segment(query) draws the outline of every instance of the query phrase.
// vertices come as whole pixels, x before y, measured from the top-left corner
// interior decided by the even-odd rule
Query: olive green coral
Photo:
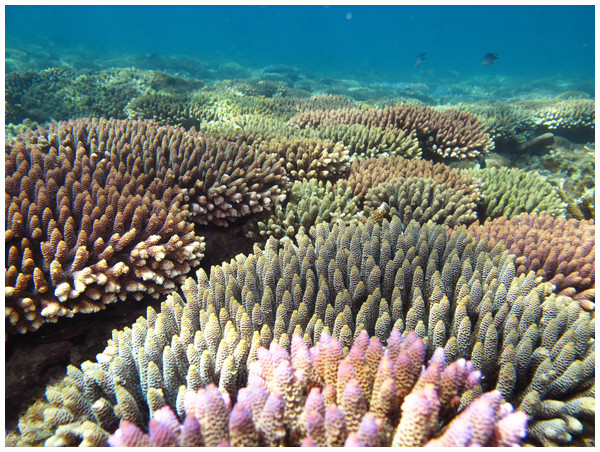
[[[565,216],[566,206],[559,195],[557,189],[551,185],[537,173],[516,168],[499,167],[501,168],[489,168],[464,170],[472,177],[481,181],[481,192],[484,198],[485,212],[485,218],[497,218],[501,216],[511,218],[522,213],[545,213],[555,216]]]
[[[533,122],[539,125],[543,125],[549,129],[567,129],[579,127],[593,129],[595,128],[595,101],[591,99],[569,99],[550,103],[543,106],[534,112]]]
[[[480,182],[465,173],[461,173],[458,169],[453,169],[442,163],[435,163],[425,160],[408,159],[401,156],[388,156],[355,160],[351,166],[349,174],[346,179],[347,183],[353,190],[353,194],[362,200],[369,189],[375,187],[379,184],[394,179],[416,177],[426,179],[432,179],[454,191],[461,191],[468,202],[477,204],[481,202]]]
[[[349,150],[351,159],[362,157],[376,157],[382,155],[399,155],[408,159],[413,158],[421,158],[422,152],[415,132],[408,132],[397,129],[386,129],[378,127],[370,127],[360,124],[340,124],[317,129],[312,132],[322,138],[328,138],[335,142],[342,142]]]
[[[378,127],[384,129],[398,129],[411,133],[415,133],[424,152],[443,157],[460,158],[473,158],[492,149],[495,146],[477,118],[470,113],[454,109],[439,111],[426,106],[414,106],[407,103],[379,109],[360,110],[356,108],[324,111],[309,111],[295,115],[288,121],[291,125],[301,128],[319,128],[341,124],[360,124],[370,127]]]
[[[521,134],[526,130],[530,116],[524,108],[510,103],[494,103],[490,104],[476,103],[474,104],[459,104],[458,108],[475,114],[481,122],[494,141],[497,148],[517,144],[526,140]]]

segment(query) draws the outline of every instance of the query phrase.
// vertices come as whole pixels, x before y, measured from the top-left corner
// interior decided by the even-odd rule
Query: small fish
[[[414,63],[414,67],[416,68],[420,66],[423,60],[427,58],[425,56],[427,52],[423,52],[419,54]]]
[[[498,54],[496,53],[489,53],[485,54],[481,61],[481,64],[486,66],[489,65],[493,64],[498,58]]]

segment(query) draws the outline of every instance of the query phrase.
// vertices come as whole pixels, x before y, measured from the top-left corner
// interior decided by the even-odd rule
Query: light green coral
[[[503,216],[510,218],[525,212],[530,213],[547,213],[554,216],[565,216],[567,206],[562,200],[556,188],[535,172],[514,168],[497,168],[473,169],[465,170],[473,177],[481,180],[482,184],[481,190],[486,208],[486,218],[496,218]]]
[[[330,223],[342,218],[348,220],[358,212],[359,199],[352,195],[351,189],[342,182],[337,183],[335,189],[330,181],[325,182],[315,179],[304,179],[294,183],[288,196],[288,201],[284,209],[277,209],[267,220],[257,222],[257,230],[249,230],[248,235],[253,238],[260,238],[264,240],[270,236],[277,238],[287,237],[293,237],[301,230],[308,231],[311,226],[324,222]]]
[[[368,190],[364,200],[364,209],[366,216],[371,216],[376,210],[389,205],[389,214],[400,218],[405,225],[414,219],[421,224],[431,221],[437,224],[444,224],[450,227],[464,224],[468,225],[477,219],[477,204],[469,199],[464,189],[455,189],[433,179],[417,177],[406,178],[400,177],[379,184]]]
[[[383,129],[379,127],[370,127],[359,124],[342,124],[340,125],[330,126],[315,130],[319,137],[325,139],[330,139],[335,142],[342,142],[345,146],[349,148],[351,159],[361,157],[374,157],[388,155],[400,155],[406,158],[421,158],[422,153],[415,133],[397,129]]]

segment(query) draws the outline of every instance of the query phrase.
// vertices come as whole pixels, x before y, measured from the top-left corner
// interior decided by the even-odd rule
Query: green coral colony
[[[50,70],[9,73],[6,81],[5,278],[7,339],[59,328],[66,317],[83,318],[121,301],[158,299],[161,303],[129,326],[114,330],[102,352],[77,366],[69,364],[62,377],[46,386],[44,396],[23,411],[5,443],[14,446],[298,446],[431,446],[593,445],[595,408],[595,250],[593,186],[566,161],[564,179],[533,165],[510,168],[495,152],[547,145],[557,165],[561,133],[577,143],[577,132],[589,137],[595,126],[594,101],[578,95],[507,103],[429,106],[410,98],[356,100],[346,94],[315,94],[282,81],[241,79],[204,83],[158,72],[133,69],[96,71]],[[227,250],[219,263],[206,264],[216,246]],[[243,253],[221,237],[237,237],[247,245]]]

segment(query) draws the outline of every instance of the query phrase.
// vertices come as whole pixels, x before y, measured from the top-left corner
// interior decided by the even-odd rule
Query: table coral
[[[258,150],[274,154],[283,160],[285,169],[291,180],[318,178],[322,180],[334,180],[345,174],[350,166],[348,148],[341,142],[334,142],[328,139],[288,137],[282,138],[271,136],[261,141],[257,146]]]
[[[342,142],[349,150],[351,159],[363,157],[374,157],[382,155],[399,155],[408,159],[413,158],[421,158],[422,152],[415,132],[408,132],[398,129],[386,129],[378,127],[371,127],[360,124],[339,124],[320,128],[313,131],[320,137],[330,139],[335,142]],[[302,129],[310,132],[314,129]]]
[[[595,101],[592,99],[570,99],[549,103],[547,103],[537,110],[534,115],[533,121],[550,129],[566,129],[582,127],[594,129],[595,125]]]
[[[413,177],[406,178],[402,177],[381,183],[367,191],[364,200],[364,215],[369,216],[382,206],[386,206],[390,216],[398,216],[406,225],[413,219],[421,224],[431,221],[437,224],[443,224],[450,227],[462,224],[469,224],[477,220],[477,204],[469,199],[465,190],[456,190],[432,179]]]
[[[257,221],[247,224],[249,238],[266,240],[270,235],[279,239],[285,237],[293,238],[298,230],[302,228],[307,231],[312,226],[319,223],[334,221],[338,219],[350,219],[357,214],[359,202],[357,198],[352,196],[349,188],[345,188],[343,182],[337,182],[335,190],[329,181],[325,182],[315,179],[294,182],[288,194],[284,208],[275,210],[265,221]]]

